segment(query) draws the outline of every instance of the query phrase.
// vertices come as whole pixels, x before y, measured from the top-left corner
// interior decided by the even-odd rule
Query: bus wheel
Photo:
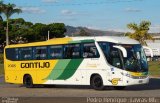
[[[32,77],[29,75],[25,75],[23,80],[23,84],[24,84],[26,88],[31,88],[35,85],[33,85]]]
[[[91,86],[94,88],[92,89],[99,90],[103,90],[104,89],[103,82],[101,76],[97,75],[96,75],[92,77],[91,80]]]
[[[117,90],[124,90],[125,88],[125,86],[115,86],[113,87]]]

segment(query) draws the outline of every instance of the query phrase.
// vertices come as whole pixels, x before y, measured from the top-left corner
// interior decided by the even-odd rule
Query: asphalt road
[[[0,97],[160,97],[160,78],[152,78],[150,79],[150,83],[147,85],[132,86],[128,87],[124,90],[114,90],[114,88],[110,87],[106,87],[106,89],[102,91],[98,91],[94,90],[88,86],[56,86],[44,87],[40,86],[35,88],[25,88],[25,87],[21,85],[9,84],[5,83],[3,79],[5,79],[2,77],[4,76],[0,77]]]

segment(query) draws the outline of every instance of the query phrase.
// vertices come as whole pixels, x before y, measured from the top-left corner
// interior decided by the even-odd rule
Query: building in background
[[[147,46],[143,46],[143,48],[145,52],[147,59],[147,61],[152,61],[153,56],[153,52],[151,48]]]
[[[153,53],[153,59],[151,56],[150,52],[146,49],[144,49],[148,60],[159,61],[160,61],[160,36],[154,36],[153,39],[154,37],[154,41],[152,40],[146,40],[147,46],[152,49]]]

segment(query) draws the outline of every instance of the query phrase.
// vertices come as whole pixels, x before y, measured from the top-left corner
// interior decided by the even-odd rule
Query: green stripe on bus
[[[64,71],[57,79],[58,80],[65,80],[71,77],[72,75],[73,77],[73,75],[76,71],[83,60],[84,59],[72,59],[69,63]]]
[[[82,43],[86,43],[95,42],[95,40],[91,39],[87,39],[89,40],[81,40]]]
[[[144,76],[148,75],[148,72],[143,72],[142,75]]]
[[[64,71],[71,60],[72,59],[68,59],[64,60],[59,60],[58,62],[50,74],[47,78],[47,79],[52,80],[56,80],[63,72]]]
[[[81,43],[81,41],[71,41],[68,43]]]

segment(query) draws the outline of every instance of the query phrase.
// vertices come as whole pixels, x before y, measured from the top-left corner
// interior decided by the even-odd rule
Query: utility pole
[[[9,45],[9,41],[8,32],[8,27],[4,27],[4,29],[6,32],[5,36],[6,34],[6,46]],[[8,26],[8,23],[7,24]]]
[[[50,35],[50,31],[48,31],[48,40],[51,38],[49,37]]]

